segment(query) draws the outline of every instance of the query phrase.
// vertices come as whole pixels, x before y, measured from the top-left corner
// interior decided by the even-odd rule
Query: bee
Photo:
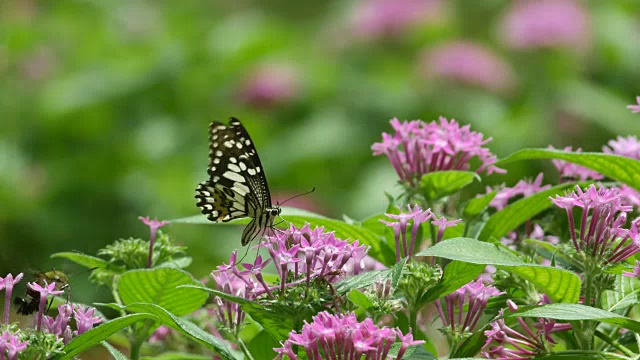
[[[55,290],[59,291],[61,290],[67,292],[67,299],[70,294],[70,288],[68,282],[68,278],[66,274],[53,268],[51,271],[45,272],[39,272],[34,275],[35,282],[44,287],[46,282],[48,285],[55,281]],[[40,301],[40,292],[39,292],[28,287],[24,297],[17,297],[14,299],[14,303],[17,307],[17,313],[23,315],[28,315],[32,314],[38,310]],[[51,307],[54,299],[51,299],[48,305],[47,310]]]

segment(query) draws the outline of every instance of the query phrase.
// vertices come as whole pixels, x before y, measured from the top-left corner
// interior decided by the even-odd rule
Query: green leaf
[[[523,241],[525,245],[533,249],[536,253],[545,258],[550,260],[554,260],[563,267],[577,272],[581,271],[580,268],[580,264],[578,263],[555,246],[545,241],[534,239],[527,239]]]
[[[600,153],[587,153],[565,152],[560,150],[542,149],[523,149],[495,163],[495,165],[500,167],[508,163],[524,160],[545,159],[558,159],[568,161],[594,170],[610,178],[618,181],[640,191],[640,161],[622,156]]]
[[[473,332],[473,335],[464,340],[452,353],[450,357],[451,359],[468,357],[471,358],[478,354],[484,345],[487,339],[484,334],[485,328]]]
[[[468,238],[456,238],[443,241],[417,255],[418,256],[434,256],[476,264],[493,265],[515,274],[529,281],[535,285],[555,302],[562,302],[575,303],[579,300],[580,280],[577,275],[566,270],[535,264],[526,263],[507,249],[501,246]]]
[[[425,350],[423,346],[410,346],[406,351],[402,358],[404,360],[438,360],[435,356],[429,352]],[[393,348],[392,348],[389,353],[393,359],[397,356],[397,351],[399,343],[395,343]]]
[[[392,283],[396,282],[396,287],[403,268],[406,263],[406,259],[404,259],[390,269],[373,271],[362,273],[353,277],[349,277],[339,282],[334,286],[339,295],[343,295],[348,293],[352,290],[365,288],[370,286],[380,279],[381,281],[385,281],[388,279],[392,279]]]
[[[102,341],[101,343],[115,360],[128,360],[127,356],[122,353],[106,341]]]
[[[200,284],[187,273],[179,269],[165,268],[157,268],[153,269],[137,270],[128,271],[122,274],[117,285],[117,289],[122,302],[126,305],[134,303],[152,303],[157,305],[178,316],[189,314],[198,309],[204,304],[208,296],[201,291],[194,289],[177,288],[178,286],[185,285],[196,285]]]
[[[484,241],[492,238],[499,239],[525,222],[553,205],[549,197],[559,194],[563,194],[566,190],[575,186],[573,182],[552,187],[526,198],[523,198],[510,204],[500,211],[497,212],[490,217],[477,238]]]
[[[220,291],[200,286],[195,286],[187,285],[182,288],[192,288],[207,292],[226,300],[237,303],[242,309],[246,313],[251,316],[253,320],[260,324],[264,329],[270,333],[273,338],[279,341],[287,338],[289,333],[292,329],[296,329],[298,323],[307,318],[308,314],[295,311],[289,307],[267,307],[254,301],[230,295]]]
[[[282,207],[282,217],[287,223],[282,223],[279,227],[284,228],[288,227],[287,222],[299,227],[308,223],[313,227],[323,226],[326,231],[334,231],[336,237],[345,240],[358,240],[360,244],[370,246],[369,255],[387,266],[395,263],[395,252],[385,242],[381,241],[381,236],[359,225],[351,225],[339,220],[332,219],[310,212],[298,209],[287,207]],[[237,219],[224,223],[216,223],[209,221],[203,214],[190,217],[173,220],[171,220],[172,223],[193,224],[245,224],[249,222],[249,218]]]
[[[507,315],[509,317],[526,317],[547,318],[565,321],[590,320],[594,320],[606,323],[627,329],[640,334],[640,322],[628,318],[618,314],[601,309],[578,304],[549,304],[544,306],[527,307]]]
[[[155,315],[147,313],[141,313],[137,314],[127,315],[106,322],[82,334],[75,338],[68,344],[64,348],[65,353],[54,356],[49,360],[62,360],[71,359],[106,339],[113,334],[122,329],[138,321],[149,319],[158,320]]]
[[[452,261],[445,267],[441,281],[437,285],[426,292],[420,300],[420,306],[429,303],[442,297],[458,289],[476,278],[482,272],[486,265],[457,261]]]
[[[494,191],[479,197],[474,198],[469,200],[464,209],[463,214],[463,218],[468,219],[472,219],[480,215],[486,209],[497,194],[498,192]]]
[[[433,201],[438,200],[444,197],[457,192],[464,187],[472,182],[475,178],[480,179],[478,175],[474,172],[466,171],[453,171],[441,171],[428,173],[421,178],[421,188],[424,196],[427,201]]]
[[[142,356],[141,359],[144,360],[211,360],[212,356],[185,353],[181,352],[165,352],[159,355],[151,356]]]
[[[348,299],[354,304],[359,307],[366,310],[373,306],[373,304],[369,298],[362,292],[359,290],[355,289],[350,291],[347,295]]]
[[[282,346],[266,331],[260,331],[257,335],[253,337],[247,345],[248,349],[254,359],[273,359],[276,357],[276,353],[273,349]]]
[[[236,359],[232,352],[223,341],[189,321],[179,317],[160,306],[150,303],[135,303],[124,306],[120,306],[116,304],[107,304],[112,307],[116,307],[129,312],[140,313],[148,313],[156,316],[156,320],[165,325],[200,343],[219,354],[224,359],[232,360]]]
[[[342,221],[326,218],[315,218],[296,216],[289,216],[284,218],[293,225],[300,227],[308,222],[312,227],[317,226],[323,226],[326,231],[334,231],[336,237],[345,240],[350,239],[351,241],[358,240],[361,245],[365,245],[370,247],[368,254],[370,256],[387,266],[389,266],[395,263],[395,250],[392,250],[382,239],[379,235],[369,230],[358,225],[349,225]]]
[[[51,255],[51,258],[61,258],[66,259],[87,268],[108,268],[111,264],[105,260],[100,258],[84,254],[77,252],[59,252]]]
[[[589,359],[598,360],[620,360],[628,358],[615,353],[603,352],[604,351],[572,350],[565,351],[558,351],[548,355],[540,357],[535,357],[536,360],[591,360]]]
[[[615,281],[614,289],[605,291],[603,298],[603,308],[611,312],[624,310],[636,304],[640,303],[639,292],[640,294],[640,289],[635,289],[636,282],[635,278],[619,275],[617,275]]]

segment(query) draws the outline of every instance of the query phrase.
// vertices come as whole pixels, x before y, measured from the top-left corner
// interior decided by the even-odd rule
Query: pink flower
[[[157,218],[151,221],[149,217],[144,217],[140,216],[139,219],[141,221],[150,228],[150,240],[149,245],[150,243],[149,251],[147,268],[151,268],[152,264],[153,252],[153,248],[156,237],[157,231],[159,228],[170,224],[170,222],[165,220],[159,222]]]
[[[350,20],[351,33],[357,38],[368,40],[378,39],[385,37],[396,37],[404,34],[413,27],[422,23],[427,23],[439,19],[442,11],[443,4],[441,0],[360,0],[356,4]]]
[[[440,300],[435,302],[436,307],[439,313],[444,326],[451,328],[451,332],[463,334],[467,332],[472,332],[475,326],[482,315],[485,308],[490,298],[504,293],[490,285],[485,285],[479,280],[475,280],[465,285],[454,292],[444,297],[444,311]]]
[[[588,47],[591,41],[591,19],[589,13],[578,0],[518,0],[510,7],[501,21],[500,32],[503,36],[504,42],[510,47],[516,49],[547,48],[563,47],[579,49],[584,49]]]
[[[500,186],[496,192],[496,196],[492,200],[489,205],[499,211],[508,205],[509,200],[521,195],[526,198],[547,189],[552,185],[542,185],[543,173],[539,173],[534,180],[525,179],[521,180],[512,188],[506,187],[504,184]],[[488,194],[494,190],[489,187],[486,190]]]
[[[598,180],[602,179],[604,177],[597,172],[588,168],[567,161],[555,159],[551,161],[558,171],[561,178],[561,180],[577,180],[584,181],[589,179]],[[571,152],[573,151],[571,146],[567,146],[562,150],[566,152]],[[582,152],[582,148],[578,148],[574,151],[578,153]],[[555,148],[550,145],[547,149],[555,150]]]
[[[627,108],[631,110],[634,113],[640,113],[640,96],[638,96],[637,98],[636,96],[637,105],[628,105]]]
[[[93,316],[96,309],[91,307],[87,306],[83,309],[81,306],[77,305],[73,311],[77,329],[74,333],[76,336],[82,334],[87,331],[93,328],[93,326],[100,323],[105,320],[98,316]]]
[[[636,262],[632,272],[623,272],[623,276],[640,278],[640,260],[636,260]]]
[[[19,282],[23,278],[23,273],[18,274],[14,279],[13,275],[10,273],[4,278],[0,278],[0,290],[5,289],[5,298],[4,317],[3,321],[5,325],[8,325],[10,308],[10,305],[12,297],[13,286]]]
[[[631,136],[625,137],[619,136],[614,140],[610,140],[608,143],[609,146],[603,146],[603,152],[627,157],[638,160],[640,160],[640,142],[636,136]]]
[[[44,312],[47,301],[49,295],[58,295],[64,293],[64,290],[55,290],[56,286],[55,282],[48,284],[46,280],[43,280],[45,286],[42,286],[36,282],[31,283],[27,283],[28,287],[40,294],[40,303],[38,312],[36,316],[37,330],[41,329],[42,320],[44,315]]]
[[[558,195],[554,198],[550,198],[554,205],[565,209],[568,217],[568,224],[574,247],[578,251],[584,251],[595,257],[603,259],[605,263],[610,264],[619,262],[640,251],[640,235],[638,235],[638,225],[640,218],[633,221],[630,229],[623,228],[627,219],[627,214],[634,209],[624,203],[619,189],[602,187],[598,189],[594,184],[582,190],[578,185],[576,191],[563,196]],[[581,208],[581,215],[580,228],[577,233],[574,227],[574,207]]]
[[[428,79],[439,78],[474,86],[498,92],[513,88],[515,84],[515,76],[510,65],[490,49],[471,42],[459,41],[444,44],[425,51],[420,55],[419,66],[421,74]]]
[[[281,64],[265,64],[256,68],[244,81],[239,92],[239,96],[242,101],[254,107],[261,108],[265,107],[267,108],[289,102],[297,96],[300,90],[299,76],[293,68],[287,65]]]
[[[396,359],[401,359],[408,347],[423,344],[422,340],[413,340],[411,334],[404,335],[399,329],[380,328],[374,324],[372,320],[368,318],[359,323],[354,313],[333,315],[326,312],[320,312],[312,318],[312,322],[303,324],[300,334],[294,331],[290,333],[289,338],[282,343],[282,347],[273,349],[278,353],[277,359],[282,359],[285,355],[292,360],[297,360],[298,356],[293,350],[293,345],[300,346],[299,351],[305,351],[307,359],[360,359],[366,356],[367,359],[386,359],[392,344],[399,338],[401,342],[400,350]]]
[[[407,257],[410,259],[412,258],[418,231],[421,223],[423,223],[435,217],[435,216],[430,209],[422,210],[418,205],[414,205],[413,210],[409,204],[408,206],[409,212],[407,213],[400,212],[400,214],[387,213],[386,216],[397,221],[378,220],[382,223],[393,228],[396,246],[396,261],[399,262],[401,258]],[[409,222],[412,219],[411,228],[411,236],[409,244],[407,244],[407,233]]]
[[[385,154],[389,160],[402,181],[411,186],[418,184],[423,175],[432,172],[450,170],[468,170],[470,166],[469,161],[475,157],[479,158],[481,165],[475,172],[479,173],[484,171],[488,174],[495,172],[502,173],[506,171],[493,165],[497,159],[485,146],[491,139],[484,139],[484,135],[470,130],[470,125],[461,126],[455,121],[440,117],[440,122],[434,122],[428,123],[418,120],[400,122],[397,118],[393,118],[390,122],[395,131],[393,135],[382,133],[383,142],[375,143],[371,147],[374,156]]]

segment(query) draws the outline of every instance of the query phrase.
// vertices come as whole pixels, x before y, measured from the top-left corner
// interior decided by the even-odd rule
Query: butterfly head
[[[277,204],[271,208],[267,209],[268,213],[269,213],[270,217],[274,218],[280,215],[281,213],[281,208],[279,204]]]

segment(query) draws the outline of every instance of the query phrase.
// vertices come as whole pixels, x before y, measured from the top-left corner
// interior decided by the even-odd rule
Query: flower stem
[[[637,356],[632,351],[621,344],[616,340],[609,337],[609,336],[598,330],[595,331],[595,336],[596,336],[616,349],[621,352],[630,357],[632,357]]]

